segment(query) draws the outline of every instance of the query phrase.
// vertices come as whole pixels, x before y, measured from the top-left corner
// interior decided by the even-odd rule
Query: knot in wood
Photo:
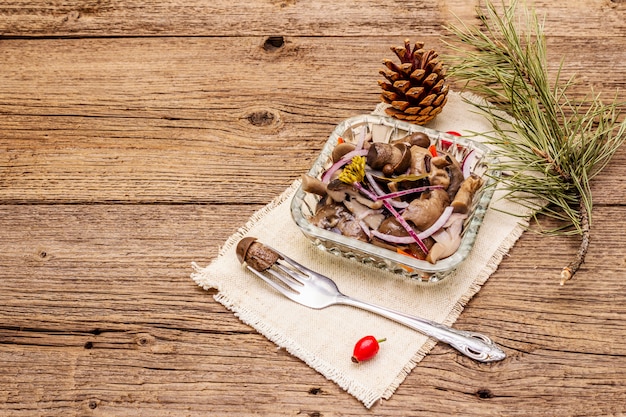
[[[283,47],[285,43],[284,37],[282,36],[269,36],[265,41],[263,47],[263,49],[269,52],[271,52]]]
[[[50,258],[51,257],[47,250],[41,247],[36,249],[36,259],[40,261],[48,261]]]
[[[138,334],[135,338],[135,342],[138,346],[143,347],[145,347],[153,344],[155,339],[154,337],[149,334],[144,333],[142,334]]]
[[[258,110],[250,113],[245,117],[252,125],[259,127],[263,127],[272,125],[277,123],[279,119],[278,115],[270,111],[266,110]]]
[[[476,394],[479,398],[484,399],[493,398],[494,396],[494,395],[489,389],[483,388],[484,389],[479,389],[476,393]]]

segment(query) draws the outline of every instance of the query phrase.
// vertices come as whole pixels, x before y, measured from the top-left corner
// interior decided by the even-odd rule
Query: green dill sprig
[[[562,225],[551,229],[542,228],[543,233],[563,233],[581,235],[581,244],[575,259],[561,271],[561,284],[571,278],[582,265],[588,249],[593,205],[590,181],[603,169],[626,138],[626,121],[620,121],[619,108],[623,105],[614,101],[605,105],[599,95],[592,95],[582,100],[576,101],[568,97],[567,92],[574,79],[561,80],[561,65],[552,82],[547,71],[548,63],[546,42],[542,24],[534,10],[519,6],[515,0],[498,10],[490,1],[486,0],[484,9],[478,10],[481,27],[462,24],[447,28],[459,42],[447,44],[457,55],[446,58],[451,64],[449,76],[465,82],[464,89],[483,97],[487,103],[472,103],[482,110],[492,125],[493,131],[487,135],[500,161],[494,168],[505,173],[499,180],[508,197],[535,211],[535,219],[540,224],[540,215],[556,218]]]

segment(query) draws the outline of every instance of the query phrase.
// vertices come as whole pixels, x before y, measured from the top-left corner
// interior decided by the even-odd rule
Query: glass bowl
[[[434,263],[398,253],[388,249],[315,226],[309,220],[313,215],[320,196],[304,191],[301,186],[297,189],[291,202],[291,214],[295,222],[304,234],[319,248],[325,251],[426,282],[437,282],[449,275],[466,259],[474,244],[486,211],[494,192],[494,183],[500,173],[489,168],[494,160],[488,147],[479,142],[383,116],[373,115],[361,115],[343,121],[334,129],[308,174],[319,179],[332,164],[331,153],[341,137],[345,142],[356,143],[363,133],[361,129],[367,129],[365,133],[371,133],[375,141],[389,142],[415,132],[424,132],[438,150],[444,149],[461,162],[468,154],[473,153],[470,168],[471,172],[481,177],[484,182],[481,188],[475,193],[468,217],[464,222],[461,243],[455,253]]]

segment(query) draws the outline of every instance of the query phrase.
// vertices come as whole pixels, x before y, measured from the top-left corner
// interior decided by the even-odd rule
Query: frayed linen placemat
[[[523,207],[503,198],[502,192],[496,191],[471,254],[452,275],[435,284],[421,283],[324,252],[313,246],[290,218],[290,200],[299,184],[299,179],[273,201],[255,214],[222,246],[216,259],[203,269],[194,264],[193,280],[204,289],[215,288],[219,292],[213,297],[231,311],[243,322],[251,326],[270,340],[295,356],[357,398],[368,408],[381,399],[388,399],[409,373],[436,343],[417,332],[373,314],[347,306],[334,306],[321,310],[314,310],[297,304],[277,293],[241,266],[235,255],[236,245],[243,236],[253,236],[313,269],[332,278],[343,293],[356,298],[450,325],[454,323],[467,303],[497,268],[501,260],[523,232],[528,218],[504,213],[528,216]],[[445,109],[428,127],[442,131],[473,132],[487,132],[492,129],[487,120],[458,94],[451,92]],[[375,359],[356,365],[350,359],[355,342],[366,334],[386,339]],[[376,113],[384,110],[379,106]]]

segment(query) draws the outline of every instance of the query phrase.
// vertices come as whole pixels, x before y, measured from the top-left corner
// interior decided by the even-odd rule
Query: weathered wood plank
[[[211,2],[152,2],[148,3],[115,1],[97,2],[92,5],[71,1],[49,7],[45,5],[35,6],[19,1],[11,1],[0,9],[5,18],[0,30],[5,35],[37,36],[74,35],[82,36],[99,35],[104,31],[109,35],[131,36],[135,35],[230,36],[235,33],[239,36],[305,33],[314,36],[322,35],[329,36],[338,35],[371,34],[373,28],[378,27],[379,34],[385,28],[410,27],[415,19],[425,15],[431,18],[421,22],[419,27],[433,31],[439,30],[440,21],[431,19],[439,14],[436,2],[419,1],[410,7],[406,6],[383,5],[371,0],[362,1],[358,7],[351,3],[331,3],[320,1],[302,3],[294,1],[245,2],[241,1],[229,2],[220,0]]]
[[[237,66],[228,52],[232,48],[230,39],[218,38],[162,39],[20,40],[0,41],[0,69],[3,79],[0,101],[0,202],[218,202],[267,203],[310,165],[335,124],[345,118],[372,110],[379,101],[377,81],[380,58],[364,61],[346,72],[346,54],[350,51],[356,56],[388,56],[388,47],[396,41],[387,37],[364,44],[360,38],[345,38],[338,41],[315,38],[289,38],[284,48],[275,53],[264,51],[261,38],[243,38],[240,46],[244,52]],[[584,75],[595,87],[608,91],[623,86],[626,78],[626,55],[618,46],[619,40],[613,40],[615,66],[585,70]],[[611,193],[598,193],[599,203],[620,203],[626,189],[626,176],[621,175],[626,154],[623,150],[609,168],[609,174],[598,179],[597,189],[611,188]],[[587,45],[568,46],[562,43],[553,46],[571,58],[563,73],[571,73],[598,54],[596,49]],[[573,91],[582,97],[590,87],[586,82]],[[207,71],[207,63],[224,71]]]
[[[138,409],[155,416],[171,413],[199,414],[255,414],[363,415],[362,405],[293,357],[279,349],[239,321],[189,279],[191,261],[208,262],[217,252],[217,247],[256,207],[195,205],[63,205],[0,205],[0,279],[3,283],[0,300],[0,408],[10,415],[57,414],[130,415]],[[472,300],[455,325],[459,328],[472,328],[493,335],[509,352],[507,361],[486,368],[459,356],[448,347],[440,345],[415,369],[391,400],[377,405],[373,413],[404,416],[408,405],[414,415],[438,414],[489,415],[541,415],[549,405],[549,414],[580,415],[585,410],[592,415],[623,413],[626,396],[621,387],[626,374],[625,349],[615,338],[624,332],[626,259],[620,247],[626,232],[614,228],[609,220],[626,216],[624,207],[600,207],[597,211],[596,242],[575,282],[560,288],[555,272],[574,253],[576,242],[566,238],[544,238],[527,232],[478,295]]]
[[[257,2],[215,0],[211,2],[194,1],[146,2],[114,0],[85,2],[76,0],[34,4],[25,0],[6,0],[0,6],[0,36],[40,37],[45,36],[83,37],[97,36],[233,36],[301,35],[338,37],[345,36],[377,37],[390,35],[403,37],[410,33],[431,34],[441,32],[441,26],[455,21],[455,15],[464,20],[473,20],[476,2],[450,1],[431,2],[421,1],[402,4],[363,0],[358,3],[314,1],[300,2],[294,0]],[[584,36],[620,37],[624,34],[626,8],[622,2],[605,0],[578,0],[560,4],[544,0],[530,2],[540,14],[545,14],[546,32],[552,36],[571,36],[574,32]]]
[[[370,110],[379,101],[378,74],[382,58],[394,58],[389,46],[402,44],[402,38],[386,36],[364,42],[358,37],[333,38],[286,37],[283,47],[269,51],[263,49],[264,37],[240,37],[236,46],[231,38],[129,38],[122,42],[116,39],[88,39],[0,40],[0,53],[3,82],[0,109],[2,115],[51,117],[74,116],[110,118],[112,124],[116,117],[124,119],[126,130],[146,118],[157,126],[174,126],[203,128],[208,125],[202,121],[255,122],[247,118],[257,108],[280,111],[285,118],[256,121],[256,126],[265,127],[263,133],[274,132],[284,123],[296,121],[300,117],[331,123],[342,116]],[[555,58],[547,71],[555,76],[563,57],[562,78],[578,74],[579,83],[571,88],[574,94],[581,97],[595,89],[609,95],[625,83],[626,65],[620,39],[601,39],[603,49],[599,51],[597,43],[576,38],[548,38],[549,48]],[[419,37],[434,48],[446,52],[441,37],[431,35]],[[352,57],[368,57],[353,65]],[[242,126],[236,125],[226,131],[232,131]],[[16,124],[19,119],[7,120]]]

